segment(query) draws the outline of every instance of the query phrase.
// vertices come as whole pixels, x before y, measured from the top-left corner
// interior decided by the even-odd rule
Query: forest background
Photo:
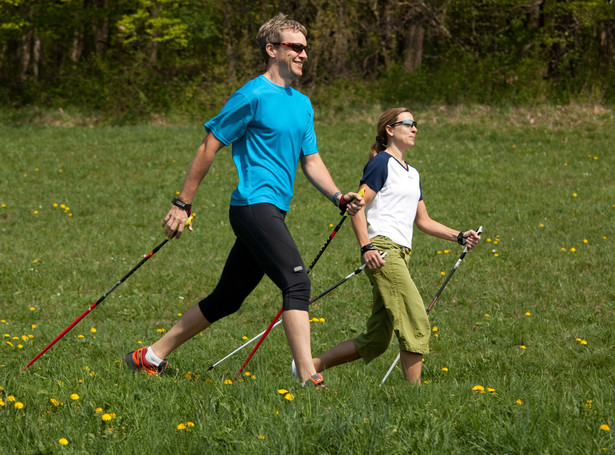
[[[138,123],[157,118],[198,115],[200,120],[217,111],[231,92],[265,69],[254,38],[261,23],[281,11],[308,27],[309,62],[298,88],[312,97],[315,107],[324,104],[332,110],[369,103],[394,104],[399,100],[416,105],[468,103],[518,105],[585,103],[612,104],[615,100],[615,7],[613,0],[439,0],[405,1],[378,0],[228,1],[205,0],[0,0],[0,103],[12,112],[28,112],[19,119],[34,120],[38,109],[75,110],[91,122]]]

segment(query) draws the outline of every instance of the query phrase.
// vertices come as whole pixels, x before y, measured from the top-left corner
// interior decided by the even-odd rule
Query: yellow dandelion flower
[[[437,332],[439,330],[437,326],[434,326],[432,329],[433,332]]]
[[[181,423],[177,425],[176,430],[184,430],[186,429],[186,425],[183,423]]]
[[[13,347],[13,344],[9,341],[7,341],[6,344],[12,347]]]
[[[543,228],[545,226],[543,225],[545,224],[541,223],[540,222],[539,227]]]
[[[577,193],[573,193],[572,195],[573,197],[577,197],[578,196]]]
[[[498,253],[494,253],[494,257],[499,257],[499,254]]]
[[[587,408],[591,408],[592,406],[592,400],[587,400],[584,406]]]
[[[16,410],[17,409],[23,409],[24,406],[23,403],[19,402],[15,402],[14,406]]]
[[[444,276],[446,273],[443,271],[441,271],[440,274]]]
[[[78,394],[74,393],[70,395],[70,398],[73,400],[78,400],[80,398]]]
[[[529,311],[524,314],[527,316],[531,316],[531,311],[530,313]]]
[[[158,327],[157,332],[162,333],[166,332],[165,331],[165,329],[163,328],[159,328]]]
[[[18,344],[17,347],[18,349],[22,349],[23,347],[23,345],[22,344]]]
[[[484,316],[486,317],[490,317],[490,314],[489,313],[485,313]]]
[[[59,444],[64,445],[68,445],[69,442],[68,441],[66,438],[61,438],[58,440]]]
[[[283,389],[278,389],[278,393],[282,395],[284,395],[290,392],[287,391],[289,390]]]
[[[292,401],[294,399],[294,395],[291,393],[287,393],[284,397],[284,399],[289,400],[287,401]]]
[[[95,410],[96,413],[99,414],[97,413],[102,413],[103,411],[104,410],[100,407],[97,407]]]
[[[112,418],[111,414],[107,413],[104,413],[101,417],[102,420],[106,422],[112,420]]]
[[[445,255],[446,254],[450,253],[450,250],[446,249],[447,250],[444,250]]]
[[[367,417],[366,416],[363,420],[364,423],[369,423],[370,421],[371,420]]]
[[[325,318],[323,317],[322,317],[318,320],[321,322],[325,322]]]
[[[333,227],[333,224],[331,223],[330,222],[329,227]]]
[[[193,422],[189,421],[187,422],[186,423],[187,427],[192,428],[196,425]]]
[[[491,393],[495,393],[496,391],[496,389],[494,388],[489,387],[488,386],[487,391]]]
[[[246,376],[251,376],[251,373],[248,371],[247,371],[243,374]]]
[[[561,250],[562,251],[566,251],[566,248],[562,247]]]
[[[601,430],[606,431],[610,431],[610,427],[606,424],[602,424],[600,427]]]
[[[77,335],[78,338],[84,338],[86,337],[82,334]]]
[[[225,379],[224,382],[224,384],[228,385],[233,383],[234,382],[230,379]]]
[[[582,340],[579,342],[583,345],[587,345],[587,341],[586,340]]]
[[[444,367],[443,366],[442,371],[447,372],[450,370],[446,367]]]
[[[576,247],[575,249],[574,247],[569,250],[572,252],[576,252]]]
[[[583,241],[584,244],[587,244],[588,242],[587,238],[586,240],[585,238]]]
[[[517,399],[516,402],[518,405],[523,405],[523,403],[521,399]]]
[[[14,396],[13,395],[9,395],[8,397],[7,395],[7,400],[10,402],[15,402],[16,400]]]
[[[5,402],[1,399],[0,400],[0,406],[4,407],[5,406]]]
[[[483,391],[486,389],[481,385],[476,385],[471,389],[474,391]]]
[[[58,207],[58,204],[57,203],[53,203],[53,207]]]
[[[260,433],[259,438],[263,440],[265,439],[265,436],[262,434],[261,435]]]
[[[520,347],[523,351],[524,349],[525,351],[526,347],[525,345],[521,345]]]
[[[90,331],[92,333],[96,333],[97,329],[95,328],[91,328]]]
[[[35,311],[35,306],[34,308],[33,306],[28,309],[31,311]]]
[[[248,338],[248,337],[244,335],[242,338],[243,340],[247,340]]]

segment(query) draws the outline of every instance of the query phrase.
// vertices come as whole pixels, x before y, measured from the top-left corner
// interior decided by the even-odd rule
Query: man
[[[261,26],[257,38],[261,52],[267,64],[265,73],[250,81],[234,93],[218,115],[204,125],[208,133],[198,150],[188,171],[181,191],[163,222],[166,236],[180,238],[197,190],[219,150],[232,143],[232,153],[239,177],[239,183],[231,198],[229,216],[236,238],[217,286],[212,293],[185,313],[169,332],[151,346],[126,354],[125,361],[131,368],[157,375],[169,365],[165,358],[176,348],[208,327],[214,322],[238,310],[244,300],[266,273],[283,293],[283,327],[297,367],[298,376],[304,385],[324,386],[323,378],[314,368],[311,354],[309,317],[310,281],[296,245],[284,223],[293,193],[297,165],[299,161],[309,181],[335,204],[353,215],[363,207],[363,199],[356,193],[343,194],[339,192],[318,152],[313,119],[313,109],[308,98],[291,87],[291,83],[302,75],[303,66],[307,59],[305,26],[280,14]]]

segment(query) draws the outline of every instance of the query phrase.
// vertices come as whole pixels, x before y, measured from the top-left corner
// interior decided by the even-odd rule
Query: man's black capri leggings
[[[199,307],[207,320],[211,323],[237,311],[245,299],[257,285],[265,274],[282,290],[283,310],[294,309],[308,311],[311,285],[308,275],[296,245],[285,224],[286,213],[271,204],[263,203],[246,206],[231,206],[229,212],[230,223],[237,238],[229,254],[220,279],[214,291],[199,303]]]

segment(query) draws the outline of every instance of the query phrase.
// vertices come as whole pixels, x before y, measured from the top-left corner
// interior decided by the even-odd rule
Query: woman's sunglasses
[[[401,124],[411,127],[409,128],[416,127],[417,127],[417,122],[414,120],[407,119],[407,120],[398,121],[391,124],[389,126],[393,127],[397,125]]]

